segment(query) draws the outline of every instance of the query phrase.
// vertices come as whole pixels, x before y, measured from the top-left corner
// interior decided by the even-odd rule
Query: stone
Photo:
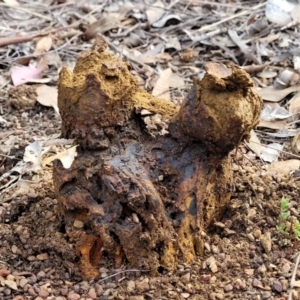
[[[38,293],[38,294],[41,298],[45,299],[49,296],[49,292],[45,290],[41,289],[40,289]]]
[[[133,280],[129,280],[127,283],[127,290],[128,292],[132,292],[135,291],[135,282]]]
[[[28,289],[28,293],[32,296],[37,297],[38,296],[33,287],[31,287]]]
[[[0,275],[1,277],[5,277],[9,275],[11,273],[10,270],[4,269],[0,269]]]
[[[184,299],[188,299],[190,296],[190,294],[188,293],[181,293],[181,295]]]
[[[201,277],[202,280],[205,281],[209,282],[210,281],[212,277],[211,274],[202,274]]]
[[[281,270],[284,275],[288,274],[291,268],[291,267],[290,263],[284,263],[284,265],[283,265]]]
[[[43,254],[38,254],[36,257],[37,259],[41,261],[48,260],[49,258],[49,257],[47,253],[41,253]]]
[[[257,229],[253,231],[253,236],[255,239],[259,239],[261,236],[261,230],[259,229]]]
[[[149,280],[150,279],[146,278],[141,281],[136,281],[135,283],[136,289],[139,291],[137,292],[143,293],[149,290],[150,289]]]
[[[260,274],[264,274],[265,273],[267,269],[265,265],[263,263],[257,270],[258,273]]]
[[[20,295],[18,295],[14,297],[13,300],[24,300],[24,297]]]
[[[6,296],[12,295],[11,294],[11,289],[7,288],[5,288],[3,292]]]
[[[266,291],[262,293],[261,296],[261,300],[265,300],[271,298],[271,293],[268,291]]]
[[[14,290],[18,290],[16,282],[12,280],[4,280],[4,284],[10,288]]]
[[[262,281],[257,280],[259,279],[254,278],[252,282],[253,287],[262,288],[263,288],[263,286],[261,282]]]
[[[76,300],[80,299],[80,295],[76,293],[73,292],[75,291],[71,291],[68,295],[67,300]]]
[[[104,293],[103,288],[100,284],[96,284],[94,285],[97,295],[100,296]]]
[[[20,287],[24,288],[24,287],[28,282],[29,281],[25,278],[22,278],[19,282]]]
[[[145,299],[144,296],[131,296],[130,295],[129,300],[144,300]]]
[[[260,240],[262,246],[266,253],[269,253],[271,251],[272,247],[271,233],[269,232],[264,233],[266,234],[261,235]]]
[[[190,272],[187,273],[182,276],[181,277],[182,282],[186,283],[189,282],[190,282],[191,276]]]
[[[97,299],[97,294],[95,289],[93,288],[91,288],[88,293],[88,296],[93,299]]]
[[[226,292],[229,292],[233,290],[233,288],[232,284],[227,284],[224,288],[225,293]]]
[[[64,296],[68,294],[68,287],[62,287],[60,290],[60,294]]]
[[[277,280],[276,279],[273,283],[272,287],[274,291],[278,292],[276,293],[281,293],[283,290],[281,282]]]

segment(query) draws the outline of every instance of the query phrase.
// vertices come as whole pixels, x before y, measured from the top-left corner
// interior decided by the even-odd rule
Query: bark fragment
[[[136,79],[131,75],[129,65],[116,58],[102,47],[83,54],[79,59],[73,72],[63,69],[59,81],[59,108],[62,118],[62,137],[67,138],[74,138],[78,146],[78,155],[69,169],[64,169],[59,161],[55,162],[53,172],[55,191],[70,240],[75,242],[81,257],[82,270],[85,276],[92,278],[99,276],[97,268],[103,254],[115,259],[117,265],[125,258],[132,266],[156,271],[159,266],[172,270],[180,257],[189,263],[198,254],[202,253],[205,232],[211,224],[222,216],[231,195],[231,173],[228,153],[244,139],[249,137],[250,130],[258,123],[261,102],[248,75],[236,66],[227,66],[211,63],[207,65],[207,72],[202,80],[195,79],[193,87],[180,108],[169,102],[152,96],[138,87]],[[169,135],[153,137],[146,132],[141,118],[135,109],[143,109],[160,114],[169,120]],[[74,223],[83,224],[82,228],[74,227]]]

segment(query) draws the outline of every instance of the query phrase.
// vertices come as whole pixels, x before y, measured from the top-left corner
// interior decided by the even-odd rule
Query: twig
[[[291,279],[290,284],[290,289],[289,293],[288,300],[292,300],[292,293],[294,284],[297,271],[300,260],[300,252],[298,252],[298,254],[294,269]]]
[[[143,270],[132,269],[128,270],[124,270],[111,275],[104,278],[96,282],[98,283],[102,282],[117,275],[122,274],[128,272],[149,272],[152,270]]]
[[[54,29],[44,32],[35,35],[27,36],[23,36],[9,37],[1,38],[0,41],[0,47],[6,46],[8,45],[21,43],[31,41],[36,38],[38,38],[52,34],[62,30],[78,26],[78,22],[75,22],[74,24],[64,27],[59,27],[61,28]]]
[[[0,6],[4,6],[9,7],[13,9],[19,10],[30,14],[40,18],[44,19],[48,21],[49,21],[53,20],[51,18],[46,16],[30,10],[28,9],[17,6],[15,6],[5,3],[0,3]]]
[[[250,74],[254,74],[258,72],[260,72],[271,63],[269,62],[266,63],[262,65],[253,65],[241,66],[240,68],[244,70],[245,71]]]
[[[16,159],[16,157],[15,156],[11,156],[3,154],[0,153],[0,156],[11,159]],[[19,158],[18,160],[20,160]]]
[[[122,54],[124,56],[130,61],[146,69],[150,69],[149,68],[156,74],[158,74],[159,73],[148,65],[142,62],[137,59],[133,58],[131,55],[124,53],[120,50],[111,42],[103,35],[100,33],[96,34],[101,37],[107,44],[110,47],[115,51],[118,53]]]
[[[271,147],[267,145],[263,145],[260,143],[256,143],[258,142],[251,141],[251,143],[257,144],[270,149],[276,150],[282,153],[290,155],[300,159],[300,156],[289,152],[283,150],[279,150],[275,148]]]
[[[225,18],[224,19],[209,25],[202,27],[197,30],[199,32],[210,30],[213,27],[219,25],[228,21],[247,14],[249,13],[249,11],[255,10],[262,7],[266,5],[266,2],[263,3],[261,3],[253,7],[241,12],[230,16]]]
[[[148,25],[145,24],[137,23],[135,25],[126,30],[121,33],[117,34],[119,33],[115,34],[111,33],[110,36],[110,37],[115,38],[125,37],[130,33],[136,29],[141,28],[143,29],[144,28]]]

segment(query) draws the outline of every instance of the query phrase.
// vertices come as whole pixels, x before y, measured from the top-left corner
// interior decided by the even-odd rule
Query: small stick
[[[224,19],[209,25],[201,27],[201,28],[196,31],[200,32],[205,31],[210,29],[215,26],[219,25],[235,18],[245,15],[249,13],[249,11],[255,10],[262,7],[266,5],[266,2],[262,3],[261,3],[253,7],[241,12],[230,16],[225,18]]]
[[[300,260],[300,252],[298,252],[298,254],[294,269],[291,279],[290,284],[290,289],[289,293],[288,300],[292,300],[292,293],[294,284],[297,271]]]
[[[98,283],[102,282],[117,275],[122,274],[128,272],[149,272],[152,270],[143,270],[132,269],[128,270],[124,270],[111,275],[104,278],[96,282]]]
[[[17,6],[12,5],[5,3],[0,3],[0,6],[4,6],[9,7],[13,9],[19,10],[30,14],[40,18],[44,19],[48,21],[49,21],[53,20],[51,18],[38,13],[25,8],[24,8]]]
[[[78,26],[78,23],[76,22],[73,24],[68,26],[50,30],[43,33],[35,34],[37,35],[26,36],[22,36],[10,37],[0,38],[0,47],[1,47],[13,44],[17,44],[25,42],[31,41],[34,39],[49,35],[50,34],[52,34],[62,30]]]
[[[136,59],[129,55],[124,53],[120,50],[111,42],[103,35],[100,33],[96,34],[101,37],[112,49],[118,53],[122,54],[124,56],[130,61],[146,69],[152,69],[152,71],[156,74],[158,74],[158,72],[149,66],[142,62],[137,59]]]

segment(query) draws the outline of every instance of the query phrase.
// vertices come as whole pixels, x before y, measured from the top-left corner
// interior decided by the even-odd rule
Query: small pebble
[[[93,299],[97,299],[97,294],[95,289],[93,288],[91,288],[88,293],[88,296]]]
[[[261,299],[264,300],[269,299],[271,297],[271,293],[268,291],[266,291],[261,294]]]
[[[103,287],[99,284],[95,284],[95,287],[94,285],[97,295],[100,296],[102,295],[104,291],[103,292]]]
[[[283,289],[282,286],[281,282],[277,280],[276,279],[273,283],[273,287],[272,285],[273,290],[277,292],[277,293],[281,293]]]
[[[37,259],[41,261],[48,260],[49,258],[49,257],[47,253],[41,253],[43,254],[38,254],[36,257]]]
[[[225,293],[226,292],[229,292],[233,290],[233,288],[232,284],[227,284],[224,288]]]

